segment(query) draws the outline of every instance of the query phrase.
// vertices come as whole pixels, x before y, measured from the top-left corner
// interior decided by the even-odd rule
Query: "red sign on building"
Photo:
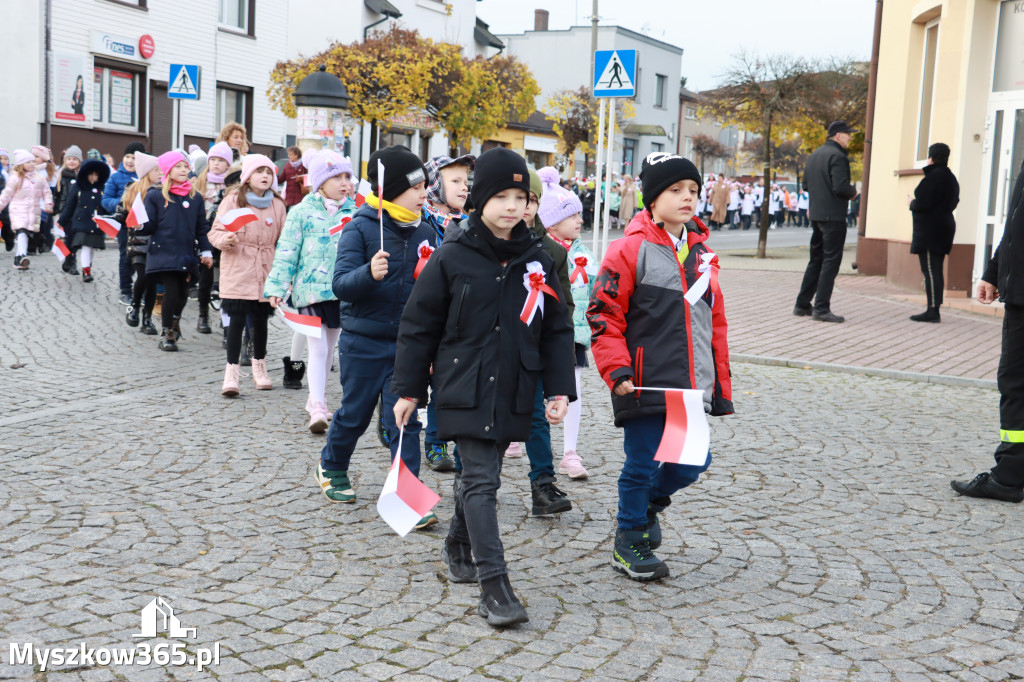
[[[148,33],[140,37],[138,45],[140,55],[145,59],[150,59],[154,53],[155,47],[154,39]]]

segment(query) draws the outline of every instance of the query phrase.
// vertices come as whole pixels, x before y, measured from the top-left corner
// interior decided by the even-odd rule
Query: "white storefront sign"
[[[553,138],[525,134],[524,137],[524,149],[528,151],[532,151],[552,154],[557,153],[557,139]]]
[[[135,61],[145,61],[139,52],[137,39],[104,31],[92,30],[92,52],[110,57]]]

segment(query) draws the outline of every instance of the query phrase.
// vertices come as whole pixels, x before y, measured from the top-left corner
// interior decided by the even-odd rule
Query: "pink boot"
[[[239,393],[239,364],[226,364],[225,373],[222,389],[222,395],[226,397],[236,397]]]
[[[310,433],[319,434],[325,433],[328,428],[330,420],[330,413],[327,409],[326,405],[322,403],[313,403],[311,406],[311,418],[309,424]]]
[[[564,453],[559,468],[559,474],[567,475],[572,479],[585,479],[589,477],[589,472],[582,466],[581,459],[574,449]]]
[[[268,390],[272,389],[272,382],[267,372],[265,359],[258,359],[252,358],[252,375],[255,386],[259,390]]]
[[[519,442],[511,442],[507,450],[505,451],[504,456],[508,458],[520,458],[524,455]]]

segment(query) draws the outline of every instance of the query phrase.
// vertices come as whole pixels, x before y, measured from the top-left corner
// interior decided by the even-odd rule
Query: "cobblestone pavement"
[[[155,340],[123,325],[117,305],[113,253],[100,254],[92,286],[59,274],[49,256],[37,257],[30,272],[0,272],[0,390],[8,399],[0,431],[0,678],[59,680],[266,679],[411,679],[991,680],[1024,678],[1021,596],[1024,592],[1021,507],[955,497],[947,481],[988,466],[998,426],[995,391],[748,364],[734,364],[736,416],[713,420],[714,465],[699,483],[676,497],[663,522],[670,579],[646,586],[621,578],[608,566],[622,442],[594,370],[587,371],[582,454],[593,478],[564,484],[575,508],[555,519],[530,519],[526,459],[509,461],[498,509],[513,582],[532,619],[517,629],[494,631],[476,615],[477,587],[447,583],[439,556],[442,531],[398,537],[377,517],[374,504],[387,468],[387,454],[371,434],[363,437],[352,467],[359,500],[354,506],[330,505],[317,490],[311,476],[322,439],[305,431],[304,392],[244,388],[240,400],[218,396],[222,356],[218,337],[190,333],[195,308],[186,311],[185,337],[177,354],[158,352]],[[170,603],[184,626],[198,628],[188,652],[221,643],[221,661],[201,673],[187,667],[73,665],[42,673],[38,665],[12,664],[9,643],[51,647],[130,647],[140,642],[140,610],[158,594]],[[452,513],[450,475],[425,472],[424,479],[443,496],[437,510],[445,522]],[[286,353],[288,334],[275,322],[270,357]]]

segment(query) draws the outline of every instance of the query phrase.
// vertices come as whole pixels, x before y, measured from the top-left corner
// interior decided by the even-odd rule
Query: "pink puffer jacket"
[[[4,190],[0,195],[0,210],[8,206],[12,230],[25,230],[38,233],[40,225],[41,210],[40,201],[44,203],[47,210],[52,212],[54,205],[51,191],[46,181],[41,177],[33,173],[27,177],[19,178],[17,173],[12,172]]]
[[[231,299],[268,301],[263,296],[264,286],[273,264],[277,242],[286,219],[286,208],[283,201],[275,197],[270,207],[262,209],[249,206],[259,219],[244,226],[234,234],[238,237],[238,243],[231,247],[227,241],[229,234],[220,220],[228,212],[238,208],[238,192],[232,192],[221,202],[216,219],[208,235],[213,246],[221,250],[219,294],[222,299]]]

